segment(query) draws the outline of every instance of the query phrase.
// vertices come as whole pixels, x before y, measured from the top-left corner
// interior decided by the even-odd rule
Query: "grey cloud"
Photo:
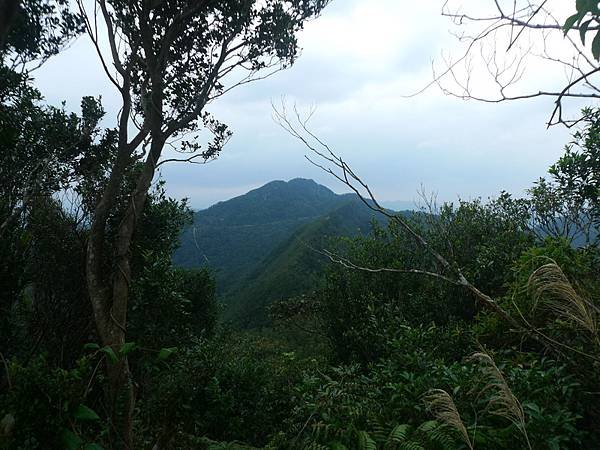
[[[430,13],[431,7],[419,4],[405,6],[403,16],[387,18],[388,31],[374,37],[365,30],[359,38],[348,36],[348,42],[361,43],[364,60],[351,60],[352,48],[345,48],[346,36],[335,36],[335,45],[319,40],[328,33],[327,27],[307,26],[303,56],[294,67],[269,79],[239,88],[210,105],[210,111],[232,128],[234,136],[218,160],[204,166],[177,164],[167,165],[162,171],[169,193],[176,197],[190,197],[192,206],[199,208],[244,192],[274,179],[313,178],[339,192],[344,190],[342,186],[304,160],[305,150],[271,120],[271,102],[284,94],[301,105],[316,104],[318,109],[313,121],[314,129],[349,161],[383,199],[391,201],[412,200],[422,183],[428,189],[438,191],[441,200],[493,195],[504,189],[520,193],[546,171],[547,166],[557,158],[569,136],[565,130],[556,128],[546,131],[544,124],[552,105],[550,101],[487,105],[448,98],[434,91],[410,100],[400,96],[430,80],[429,62],[450,40],[437,15],[426,21],[422,30],[412,24]],[[107,81],[88,42],[82,37],[72,48],[50,61],[35,74],[41,89],[52,104],[66,99],[68,109],[78,110],[81,95],[101,95],[108,112],[105,126],[112,126],[119,108],[115,90]],[[345,20],[358,20],[354,8],[396,11],[392,0],[378,0],[371,3],[336,1],[320,20],[344,30],[350,29]],[[385,56],[369,64],[369,49],[386,44]],[[385,44],[376,40],[388,35],[395,38]]]

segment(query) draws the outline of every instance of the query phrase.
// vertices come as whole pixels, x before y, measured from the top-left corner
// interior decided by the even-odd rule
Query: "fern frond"
[[[303,447],[307,450],[330,450],[330,447],[328,446],[316,443],[311,443],[311,444],[305,447]]]
[[[357,433],[358,439],[358,446],[359,450],[377,450],[377,446],[374,440],[370,437],[368,433],[364,431],[360,431]]]
[[[427,434],[429,441],[435,444],[439,447],[445,450],[454,450],[456,447],[456,442],[454,438],[450,435],[448,431],[447,426],[439,426],[434,429]]]
[[[403,443],[397,448],[400,450],[427,450],[423,446],[416,442],[412,441],[408,441]]]
[[[412,428],[409,424],[400,424],[393,428],[388,437],[388,442],[399,444],[406,441],[409,434]]]
[[[435,420],[431,420],[429,421],[423,422],[420,426],[419,424],[418,430],[422,432],[427,433],[431,432],[439,427],[440,424]]]
[[[376,443],[381,443],[381,444],[385,443],[388,435],[389,428],[384,426],[380,423],[372,420],[368,420],[368,426],[369,434]]]
[[[445,391],[441,389],[433,389],[428,392],[424,398],[425,403],[427,404],[428,408],[435,418],[441,422],[457,430],[470,449],[474,449],[466,428],[455,404],[451,396]]]
[[[315,440],[320,441],[325,441],[340,437],[344,434],[344,430],[339,429],[331,424],[327,424],[319,422],[311,425],[311,435]]]
[[[588,301],[578,294],[562,270],[555,262],[551,262],[540,267],[530,275],[527,286],[530,293],[534,301],[534,310],[538,305],[542,305],[560,318],[567,320],[576,324],[582,329],[587,331],[595,336],[598,332],[596,316],[596,312],[593,305]]]

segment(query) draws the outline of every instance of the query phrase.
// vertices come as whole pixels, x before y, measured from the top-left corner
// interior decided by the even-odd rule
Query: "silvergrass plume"
[[[596,337],[597,329],[596,312],[593,305],[576,292],[576,291],[560,267],[553,261],[540,267],[531,274],[527,283],[528,290],[534,301],[533,310],[539,305],[551,311],[558,317],[564,320],[574,323],[580,328]]]
[[[462,420],[455,404],[451,396],[445,391],[441,389],[432,389],[425,395],[424,400],[428,408],[435,418],[441,422],[457,430],[470,449],[474,449],[466,428]]]
[[[510,389],[504,377],[491,357],[487,353],[479,352],[472,355],[470,359],[479,363],[486,380],[486,383],[480,393],[488,396],[486,410],[490,414],[505,418],[514,424],[522,433],[530,450],[531,448],[525,425],[525,417],[523,409],[520,403]]]

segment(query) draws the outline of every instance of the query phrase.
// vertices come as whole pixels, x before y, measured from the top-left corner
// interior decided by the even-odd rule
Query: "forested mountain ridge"
[[[218,272],[217,277],[222,280],[230,276],[240,276],[240,269],[245,272],[256,264],[301,225],[317,218],[331,210],[344,198],[311,180],[295,179],[288,182],[274,181],[238,197],[213,205],[207,209],[196,212],[192,224],[184,229],[181,238],[181,245],[173,256],[174,264],[185,267],[195,267],[207,264]]]
[[[222,300],[227,306],[226,317],[246,327],[259,326],[269,323],[266,308],[273,302],[316,290],[321,286],[325,265],[330,261],[318,252],[333,245],[331,241],[341,236],[348,237],[367,235],[370,231],[374,220],[382,222],[384,218],[376,214],[357,198],[350,196],[341,196],[339,206],[315,220],[300,226],[291,236],[279,245],[246,276],[229,286]]]
[[[227,303],[239,303],[244,300],[236,298],[238,294],[245,298],[252,297],[251,292],[245,292],[244,288],[259,289],[253,282],[263,283],[272,271],[271,261],[278,261],[276,268],[282,267],[282,257],[294,255],[292,259],[305,252],[305,248],[300,249],[298,240],[311,241],[322,240],[322,236],[350,235],[368,231],[370,222],[374,214],[352,194],[337,194],[311,180],[298,178],[287,181],[274,181],[240,196],[216,204],[205,210],[195,212],[192,224],[185,228],[180,238],[181,244],[174,254],[173,260],[176,265],[189,268],[206,266],[215,271],[217,289]],[[284,283],[294,293],[304,288]],[[272,294],[268,297],[283,295],[280,288],[277,295]],[[310,257],[319,257],[316,253]]]

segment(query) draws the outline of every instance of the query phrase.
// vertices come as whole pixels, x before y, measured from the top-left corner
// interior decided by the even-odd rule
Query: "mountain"
[[[305,243],[325,245],[325,240],[332,236],[349,235],[368,232],[374,213],[353,194],[337,194],[312,180],[294,179],[289,181],[274,181],[233,199],[215,204],[209,208],[195,213],[193,224],[182,232],[180,248],[173,255],[174,264],[188,268],[206,266],[214,269],[220,298],[228,307],[227,316],[251,325],[260,324],[265,320],[264,307],[274,300],[298,294],[314,287],[324,260]]]
[[[319,250],[330,247],[330,239],[341,236],[355,236],[359,234],[366,234],[370,231],[374,213],[356,198],[350,198],[327,214],[314,221],[302,226],[274,250],[246,277],[238,282],[236,286],[225,295],[224,301],[228,306],[226,313],[227,318],[246,327],[262,326],[268,323],[266,307],[274,302],[318,289],[322,280],[323,268],[330,262],[326,257],[318,253]]]
[[[416,211],[420,210],[419,202],[414,200],[410,201],[396,200],[398,201],[381,201],[382,206],[388,209],[396,211]]]
[[[312,221],[338,206],[341,200],[348,197],[338,195],[311,180],[301,179],[294,179],[288,182],[274,181],[233,199],[218,203],[207,209],[195,213],[193,224],[185,229],[180,239],[181,245],[174,255],[173,260],[176,265],[188,267],[208,266],[216,270],[217,280],[221,290],[226,290],[229,279],[243,277],[256,266],[276,247],[289,237],[299,226]]]

